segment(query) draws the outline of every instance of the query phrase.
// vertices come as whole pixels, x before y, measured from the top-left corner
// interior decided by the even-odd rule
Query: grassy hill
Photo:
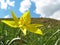
[[[32,18],[32,20],[31,23],[35,23],[35,24],[43,24],[44,26],[38,28],[41,28],[42,31],[43,31],[44,34],[43,36],[42,35],[38,35],[27,31],[27,35],[22,37],[27,43],[22,45],[60,45],[60,20],[50,19],[49,18]],[[1,20],[4,20],[4,19],[0,19],[0,41],[4,42],[4,45],[6,45],[6,43],[7,41],[12,39],[20,35],[19,32],[18,28],[17,29],[16,28],[15,29],[1,22]],[[6,19],[6,20],[12,20],[12,19]],[[18,45],[14,43],[14,44],[11,45]],[[19,43],[19,42],[18,42]],[[19,44],[18,44],[19,45]]]

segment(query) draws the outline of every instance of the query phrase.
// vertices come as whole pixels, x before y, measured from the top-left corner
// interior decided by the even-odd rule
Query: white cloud
[[[15,1],[12,1],[12,2],[9,0],[6,1],[8,5],[13,6],[14,6]]]
[[[10,18],[10,16],[9,15],[5,15],[4,18]]]
[[[50,15],[50,18],[54,18],[55,19],[60,20],[60,11],[55,12],[51,17]]]
[[[56,13],[60,11],[60,0],[30,0],[35,3],[36,8],[35,11],[37,14],[41,14],[41,17],[51,18],[51,17],[55,19],[59,19],[60,21],[60,14],[59,16],[60,13]]]
[[[6,10],[9,4],[9,6],[14,6],[15,1],[10,2],[12,1],[9,0],[6,0],[6,3],[5,0],[0,0],[1,5],[1,9],[5,9]]]
[[[29,10],[29,9],[31,5],[31,1],[29,0],[24,0],[20,3],[20,7],[19,10],[22,14],[23,13],[28,10]]]

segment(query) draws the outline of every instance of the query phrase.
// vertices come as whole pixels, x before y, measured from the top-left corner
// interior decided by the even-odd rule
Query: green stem
[[[22,40],[22,32],[20,30],[20,36],[21,40],[20,38],[20,44],[23,45]]]

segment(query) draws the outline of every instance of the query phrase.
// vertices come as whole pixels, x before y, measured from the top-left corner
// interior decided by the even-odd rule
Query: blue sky
[[[0,18],[11,18],[11,13],[10,12],[12,9],[15,13],[17,17],[21,17],[23,13],[24,13],[29,10],[30,10],[30,14],[32,18],[41,18],[39,17],[47,18],[51,18],[55,19],[60,20],[60,0],[0,0]]]
[[[20,6],[20,2],[21,4],[22,0],[9,0],[12,1],[10,2],[15,1],[14,6],[12,6],[8,5],[7,8],[8,9],[1,9],[1,2],[0,5],[0,18],[5,18],[6,15],[7,17],[6,18],[10,17],[9,18],[12,16],[11,15],[10,11],[13,10],[15,13],[17,17],[23,16],[22,15],[23,13],[19,11]],[[31,17],[36,18],[38,18],[40,16],[32,11],[35,10],[35,4],[32,2],[31,1],[32,4],[30,8],[28,9],[29,11],[30,9]],[[5,0],[5,4],[6,2],[6,0]],[[8,15],[9,15],[9,16],[8,17]],[[27,10],[26,10],[26,11],[27,11]]]

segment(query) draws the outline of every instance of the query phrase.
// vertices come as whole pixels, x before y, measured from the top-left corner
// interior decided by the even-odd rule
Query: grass
[[[41,23],[41,24],[44,24],[44,26],[43,27],[38,27],[41,28],[44,33],[43,37],[42,35],[38,35],[27,31],[27,35],[22,37],[24,41],[25,39],[26,43],[23,42],[23,45],[60,45],[60,21],[57,20],[54,20],[55,19],[41,18],[40,20],[39,18],[32,19],[32,23],[39,23],[39,24]],[[4,43],[4,45],[6,45],[6,43],[14,38],[18,37],[21,34],[19,33],[19,29],[18,28],[17,29],[15,29],[1,22],[0,22],[0,43],[1,43],[1,40]],[[19,41],[15,42],[12,44],[11,45],[20,45],[20,42]],[[17,44],[14,44],[17,43]],[[18,44],[19,43],[19,44]]]

